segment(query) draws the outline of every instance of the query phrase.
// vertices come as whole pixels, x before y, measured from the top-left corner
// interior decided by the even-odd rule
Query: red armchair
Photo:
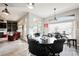
[[[11,41],[18,40],[20,37],[20,32],[14,32],[13,36],[8,35],[8,40]]]

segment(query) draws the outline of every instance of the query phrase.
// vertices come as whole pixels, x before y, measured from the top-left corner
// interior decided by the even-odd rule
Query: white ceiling
[[[5,7],[4,5],[0,3],[0,17],[4,18],[4,19],[16,21],[26,14],[28,11],[34,14],[43,18],[47,17],[54,13],[53,8],[57,8],[56,13],[60,13],[63,12],[77,8],[79,8],[79,3],[37,3],[35,4],[35,8],[31,10],[26,7],[26,3],[7,3],[8,5],[8,9],[10,13],[10,15],[6,16],[2,15],[1,12]]]

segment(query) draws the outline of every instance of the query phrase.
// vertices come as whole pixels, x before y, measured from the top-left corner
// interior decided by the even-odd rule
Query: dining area
[[[77,50],[77,39],[71,39],[66,36],[66,34],[62,34],[58,32],[54,32],[56,33],[48,33],[47,35],[43,34],[43,35],[40,33],[35,33],[32,35],[28,34],[27,36],[29,48],[29,52],[36,56],[60,56],[60,55],[64,48],[64,44],[65,46],[66,44],[69,49],[73,47]]]
[[[65,40],[66,39],[60,39],[62,38],[56,39],[52,34],[44,35],[39,39],[40,33],[35,33],[36,40],[34,37],[32,39],[30,35],[27,36],[28,40],[29,47],[29,51],[33,54],[37,56],[59,56],[61,54],[59,53],[63,51],[63,47]],[[38,40],[37,38],[38,36]]]

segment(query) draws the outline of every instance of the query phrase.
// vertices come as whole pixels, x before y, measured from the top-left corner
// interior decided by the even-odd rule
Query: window
[[[74,34],[73,26],[73,22],[64,22],[62,23],[50,24],[49,25],[48,32],[51,33],[57,32],[57,31],[61,33],[62,35],[63,31],[66,31],[66,34],[70,34],[66,36],[68,36],[68,38],[72,38],[72,34]]]

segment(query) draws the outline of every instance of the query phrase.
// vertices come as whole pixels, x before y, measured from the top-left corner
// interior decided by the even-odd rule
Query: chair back
[[[20,32],[15,32],[13,35],[13,39],[18,40],[16,39],[20,38]]]
[[[29,39],[28,41],[29,45],[29,51],[33,54],[39,56],[47,56],[48,54],[47,50],[46,52],[46,48],[45,44],[39,44],[39,42],[33,39]]]
[[[63,51],[63,45],[65,41],[65,39],[61,39],[59,40],[55,40],[53,44],[53,47],[54,51],[52,52],[56,53],[59,53]]]
[[[29,45],[29,51],[33,54],[39,56],[48,56],[50,52],[55,53],[60,53],[63,49],[63,45],[65,41],[64,39],[59,40],[55,40],[53,44],[41,44],[37,41],[33,39],[29,39],[28,41]]]
[[[32,39],[28,39],[29,48],[29,52],[30,52],[35,55],[39,54],[37,53],[38,51],[37,52],[38,48],[37,50],[37,44],[38,42],[36,40]]]

